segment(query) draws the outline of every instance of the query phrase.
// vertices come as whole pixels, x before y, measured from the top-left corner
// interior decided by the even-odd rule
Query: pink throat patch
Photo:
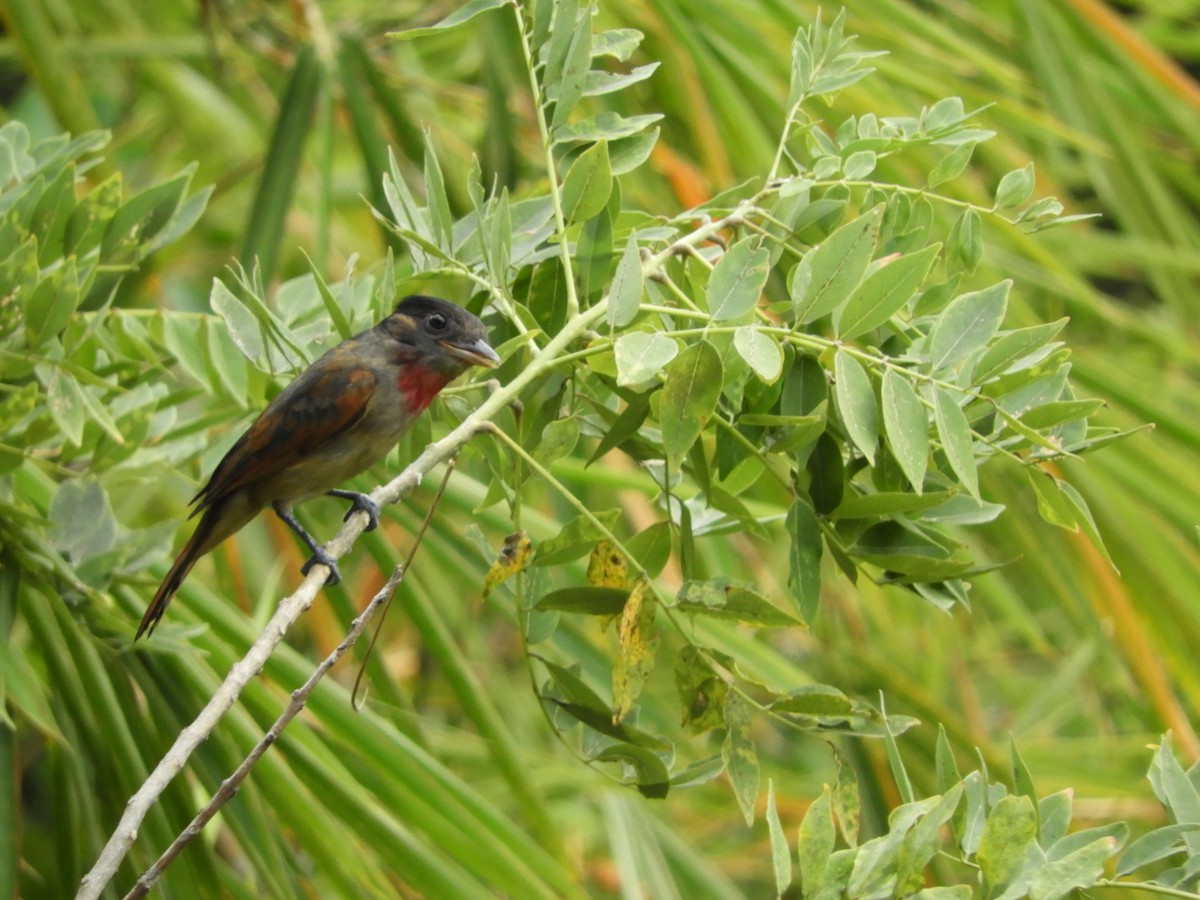
[[[397,385],[408,410],[414,414],[422,412],[450,380],[444,374],[420,365],[410,363],[403,366],[397,380]]]

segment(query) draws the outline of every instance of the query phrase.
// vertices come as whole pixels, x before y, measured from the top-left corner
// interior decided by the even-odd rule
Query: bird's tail
[[[135,641],[144,634],[151,635],[173,597],[196,562],[232,531],[226,527],[229,516],[224,508],[226,504],[222,503],[205,509],[198,526],[179,554],[148,607],[135,636]],[[239,528],[244,521],[237,524]]]

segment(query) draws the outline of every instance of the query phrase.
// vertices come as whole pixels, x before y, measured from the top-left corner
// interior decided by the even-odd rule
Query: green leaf
[[[730,691],[727,696],[725,717],[727,726],[726,734],[722,747],[722,756],[739,806],[748,827],[753,824],[760,777],[756,748],[751,733],[751,712],[747,703],[737,693]]]
[[[1119,570],[1109,553],[1090,510],[1088,503],[1078,489],[1068,482],[1062,481],[1059,486],[1075,508],[1077,515],[1077,523],[1113,569],[1119,575]]]
[[[1032,161],[1022,168],[1008,172],[1000,181],[996,191],[995,200],[995,207],[1000,210],[1018,206],[1026,202],[1033,193],[1035,179]]]
[[[535,14],[536,20],[543,20],[553,16],[553,27],[549,34],[549,38],[539,50],[539,58],[544,64],[541,80],[543,84],[557,86],[562,77],[572,43],[579,27],[588,22],[579,16],[579,0],[552,0],[552,2],[538,4],[539,9]],[[541,12],[543,7],[549,7],[553,11]],[[545,27],[544,23],[538,27],[540,31]]]
[[[642,795],[650,799],[661,799],[667,796],[671,780],[666,766],[658,754],[649,749],[629,743],[623,743],[608,746],[593,758],[597,762],[621,762],[631,766],[636,774],[635,786]]]
[[[560,563],[575,559],[590,551],[591,547],[606,536],[597,526],[594,519],[611,531],[620,517],[621,512],[617,508],[594,513],[592,516],[579,515],[566,524],[558,534],[537,546],[537,554],[533,565],[542,566]]]
[[[582,96],[591,62],[591,19],[592,9],[590,5],[580,12],[575,22],[569,45],[564,58],[561,74],[551,82],[549,66],[547,70],[547,86],[555,101],[553,114],[550,124],[551,130],[566,123]],[[561,5],[558,14],[560,18],[565,16],[567,8]],[[565,28],[571,23],[565,18],[561,25]],[[559,23],[555,22],[555,31],[559,31]]]
[[[913,895],[913,900],[970,900],[975,895],[970,885],[953,885],[924,888]]]
[[[564,213],[569,222],[583,222],[601,212],[607,205],[612,192],[613,176],[610,164],[607,141],[601,140],[585,151],[574,161],[566,175],[562,188],[562,201]],[[640,258],[637,269],[640,275]]]
[[[649,157],[661,132],[660,127],[654,129],[610,142],[610,161],[614,175],[623,175],[640,167]]]
[[[836,837],[833,822],[831,800],[829,788],[825,787],[821,795],[811,803],[799,828],[797,852],[803,896],[815,898],[825,882],[826,865],[833,851]]]
[[[571,453],[578,441],[580,434],[580,427],[578,418],[571,416],[549,422],[542,431],[541,438],[532,453],[533,458],[544,466]]]
[[[210,295],[210,304],[215,312],[222,318],[232,341],[247,359],[256,363],[264,351],[262,327],[252,311],[218,279],[214,278]]]
[[[815,510],[805,500],[798,498],[792,504],[787,514],[786,529],[790,537],[789,568],[788,584],[795,606],[803,621],[810,623],[814,620],[818,609],[821,583],[820,570],[822,551],[822,538]]]
[[[793,627],[800,624],[795,618],[768,601],[749,586],[730,582],[726,579],[713,579],[707,582],[690,581],[684,584],[676,597],[676,607],[684,612],[705,615],[712,618],[736,621],[763,627]]]
[[[611,328],[621,328],[628,324],[636,317],[642,300],[644,289],[644,279],[640,253],[635,231],[631,230],[625,249],[615,271],[612,282],[609,288],[607,318]]]
[[[1200,831],[1200,822],[1188,822],[1164,826],[1148,833],[1134,841],[1121,856],[1115,873],[1117,877],[1127,876],[1144,866],[1177,854],[1190,852],[1183,836]]]
[[[666,382],[662,392],[660,421],[668,464],[672,469],[676,469],[699,436],[716,407],[722,387],[723,369],[719,352],[707,340],[701,340],[682,351],[666,368]]]
[[[772,855],[772,862],[775,879],[777,895],[782,896],[791,884],[793,877],[790,849],[776,807],[773,780],[768,778],[768,794],[766,812]]]
[[[977,467],[971,430],[965,414],[949,391],[939,386],[934,391],[936,427],[947,461],[963,486],[976,499],[980,498]]]
[[[1200,790],[1184,770],[1173,753],[1169,732],[1163,738],[1152,760],[1148,775],[1154,793],[1179,823],[1200,824]],[[1188,843],[1194,855],[1200,848],[1200,844],[1189,839]]]
[[[894,369],[889,368],[883,378],[882,399],[884,427],[893,453],[902,470],[918,494],[922,493],[929,452],[929,427],[928,416],[916,392],[907,379]]]
[[[871,465],[875,465],[875,453],[879,437],[879,416],[877,399],[868,374],[861,364],[844,349],[839,349],[835,355],[835,394],[840,415],[851,439]]]
[[[734,346],[739,354],[761,380],[769,384],[775,382],[782,372],[784,356],[777,340],[772,336],[753,326],[741,326],[734,332]]]
[[[722,321],[741,317],[754,308],[765,284],[769,271],[769,251],[760,245],[759,238],[747,238],[735,244],[719,259],[710,276],[706,294],[706,306],[714,321]]]
[[[1030,900],[1057,900],[1068,895],[1075,889],[1091,887],[1104,876],[1104,862],[1118,850],[1118,843],[1114,837],[1105,836],[1059,859],[1048,862],[1037,870],[1032,879],[1028,893]]]
[[[350,321],[346,316],[346,312],[331,290],[310,259],[308,263],[308,268],[312,269],[312,277],[317,286],[317,292],[329,318],[337,332],[337,336],[344,340],[354,333],[350,325]]]
[[[621,199],[619,183],[614,182],[607,206],[584,223],[577,240],[575,256],[581,297],[590,301],[597,299],[602,295],[604,288],[611,284],[614,252],[613,226],[616,215],[620,213]]]
[[[62,368],[55,368],[50,374],[46,385],[47,407],[51,417],[72,444],[78,447],[82,445],[83,431],[86,420],[86,406],[82,389],[74,377]]]
[[[860,282],[873,255],[879,238],[880,224],[885,205],[881,203],[855,219],[841,226],[816,248],[805,255],[792,280],[791,295],[795,314],[799,322],[808,323],[831,312],[842,303]]]
[[[925,882],[924,872],[926,866],[938,851],[938,839],[942,828],[955,813],[963,794],[963,786],[957,783],[938,801],[937,805],[923,816],[904,838],[897,860],[896,893],[900,896],[906,896],[919,890]]]
[[[724,727],[725,704],[729,686],[717,673],[705,657],[695,646],[687,645],[680,650],[674,666],[675,685],[683,708],[683,723],[693,735],[715,728]]]
[[[544,610],[556,610],[564,612],[606,616],[620,614],[624,608],[630,593],[628,589],[608,587],[600,587],[588,585],[563,588],[546,593],[533,604],[533,609]]]
[[[884,324],[908,302],[926,276],[942,244],[932,244],[914,253],[903,256],[877,269],[867,276],[851,295],[845,305],[834,311],[833,322],[835,330],[842,339],[849,340]]]
[[[453,230],[454,220],[450,207],[444,176],[430,130],[425,129],[423,135],[423,168],[424,190],[427,207],[427,219],[435,242],[441,252],[447,256],[452,255],[454,242]]]
[[[930,173],[927,182],[928,187],[932,188],[955,178],[963,172],[969,163],[976,145],[975,141],[968,141],[956,147],[936,164]]]
[[[400,40],[409,40],[458,26],[487,11],[509,5],[508,0],[470,0],[468,2],[443,19],[433,25],[388,33],[388,37]]]
[[[934,372],[951,367],[987,345],[996,334],[1005,316],[1011,280],[1006,280],[979,291],[960,295],[949,304],[939,317],[930,334],[930,362]]]
[[[193,163],[168,182],[153,186],[127,200],[114,215],[106,230],[101,247],[101,254],[109,261],[119,260],[128,261],[144,258],[153,239],[173,218],[190,183],[195,167]]]
[[[905,492],[881,492],[857,495],[846,498],[830,515],[835,519],[851,519],[892,517],[899,514],[910,515],[942,504],[954,496],[953,492],[928,492],[922,495]]]
[[[1014,737],[1010,733],[1010,749],[1012,769],[1012,778],[1014,790],[1017,795],[1028,797],[1034,805],[1035,812],[1039,815],[1038,821],[1040,826],[1040,813],[1038,809],[1038,796],[1030,773],[1020,754]]]
[[[849,716],[856,713],[855,703],[841,691],[831,686],[822,684],[811,684],[797,689],[786,696],[772,701],[769,708],[774,712],[816,717],[840,717]]]
[[[946,261],[952,270],[963,270],[970,274],[976,269],[983,256],[982,221],[977,211],[969,208],[957,220],[946,243]]]
[[[625,542],[625,546],[634,560],[640,564],[651,577],[657,577],[670,559],[673,527],[670,521],[657,522],[637,533]]]
[[[1001,887],[1017,874],[1029,845],[1034,839],[1036,832],[1036,811],[1028,797],[1009,795],[999,800],[987,816],[976,857],[987,883],[994,888]]]
[[[568,125],[561,125],[553,131],[553,143],[558,144],[580,142],[613,141],[639,134],[651,125],[663,118],[663,114],[648,114],[628,117],[609,111],[605,111],[583,121]]]
[[[609,56],[620,62],[627,62],[645,37],[641,31],[633,28],[620,28],[600,32],[593,37],[592,52],[593,57]]]
[[[937,743],[935,749],[935,772],[937,788],[944,793],[961,780],[953,752],[943,724],[939,722]]]
[[[845,492],[845,465],[840,442],[827,431],[820,434],[807,460],[806,469],[810,477],[809,492],[815,511],[821,515],[827,515],[840,505]]]
[[[660,63],[656,61],[645,65],[635,67],[626,73],[614,73],[601,70],[588,71],[584,86],[583,96],[599,96],[616,92],[648,79],[659,68]]]
[[[875,169],[877,160],[875,152],[867,150],[852,152],[845,160],[842,167],[845,178],[852,180],[860,180],[866,178]]]
[[[1055,401],[1038,406],[1020,416],[1021,421],[1029,427],[1039,431],[1047,430],[1063,424],[1088,418],[1097,413],[1106,406],[1105,401],[1097,399],[1069,400]]]
[[[648,381],[656,376],[662,368],[675,359],[679,352],[678,345],[675,340],[659,333],[635,332],[620,335],[614,346],[614,353],[617,369],[617,384],[623,386],[638,385]]]
[[[1071,822],[1072,812],[1073,790],[1065,789],[1040,799],[1037,805],[1039,823],[1040,821],[1038,839],[1042,847],[1048,847],[1059,841],[1067,832]]]
[[[52,547],[75,565],[111,550],[117,542],[118,526],[108,497],[103,488],[95,480],[73,479],[62,482],[55,491],[48,513],[50,525],[49,537]]]
[[[1026,473],[1037,499],[1038,511],[1044,521],[1073,532],[1078,531],[1078,517],[1076,508],[1062,491],[1059,479],[1039,468],[1027,468]]]
[[[80,300],[80,283],[74,258],[70,257],[61,263],[61,267],[50,276],[41,281],[34,289],[25,307],[26,333],[30,349],[37,350],[65,329],[73,316]]]

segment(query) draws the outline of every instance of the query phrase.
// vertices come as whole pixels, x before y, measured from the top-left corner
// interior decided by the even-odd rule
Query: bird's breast
[[[400,367],[396,380],[396,386],[403,404],[411,415],[417,415],[425,409],[450,380],[445,373],[418,364],[410,363]]]

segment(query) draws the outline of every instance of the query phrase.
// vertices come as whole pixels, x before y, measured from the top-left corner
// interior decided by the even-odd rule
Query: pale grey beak
[[[440,345],[452,356],[471,364],[493,369],[499,366],[501,362],[500,358],[487,342],[481,339],[475,341],[460,343],[448,341],[439,341]]]

